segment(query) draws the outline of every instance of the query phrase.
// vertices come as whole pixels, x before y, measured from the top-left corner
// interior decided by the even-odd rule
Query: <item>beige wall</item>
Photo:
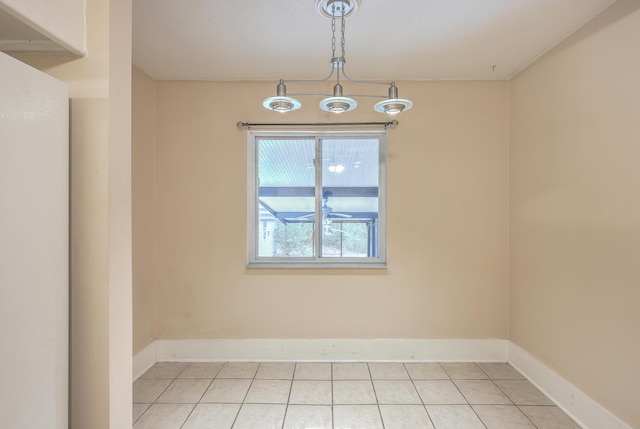
[[[131,196],[130,186],[131,124],[131,0],[87,0],[87,38],[88,54],[86,58],[44,69],[47,73],[68,83],[71,100],[71,272],[71,313],[70,424],[72,429],[130,428],[132,407],[131,388],[132,359],[131,278]],[[37,66],[38,58],[31,58],[33,64]]]
[[[640,3],[626,0],[617,3],[514,79],[511,86],[510,209],[511,217],[511,336],[514,341],[634,427],[640,427],[639,395],[640,323],[640,67]]]
[[[155,314],[154,303],[155,299],[154,278],[154,238],[155,216],[154,208],[155,178],[155,82],[138,68],[134,66],[132,76],[132,184],[133,272],[133,349],[134,355],[155,339]]]
[[[317,100],[306,100],[304,108],[285,117],[262,108],[261,100],[275,92],[275,83],[231,83],[157,81],[156,210],[156,266],[157,338],[508,338],[508,249],[507,242],[508,82],[464,82],[398,83],[403,95],[412,98],[416,107],[398,117],[399,126],[388,133],[388,270],[246,270],[246,132],[236,129],[237,121],[330,121],[336,118],[317,109]],[[341,121],[387,120],[365,104],[356,111],[341,117]],[[220,99],[235,100],[222,107]]]

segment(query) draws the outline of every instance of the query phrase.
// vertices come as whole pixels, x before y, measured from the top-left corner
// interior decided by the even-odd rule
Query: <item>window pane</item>
[[[314,257],[313,225],[315,208],[315,171],[314,167],[315,149],[315,139],[258,139],[258,202],[259,206],[258,245],[258,258]]]
[[[322,252],[321,256],[342,258],[357,257],[377,257],[378,230],[376,226],[379,213],[379,139],[353,139],[326,139],[322,140]]]
[[[367,224],[360,222],[333,222],[323,226],[323,246],[322,253],[324,257],[355,257],[362,258],[367,257],[368,249],[368,233]]]

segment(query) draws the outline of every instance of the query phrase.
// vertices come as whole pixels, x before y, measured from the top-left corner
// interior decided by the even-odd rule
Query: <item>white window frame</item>
[[[386,204],[387,194],[386,180],[387,146],[386,131],[267,131],[248,131],[247,136],[247,268],[386,268]],[[378,170],[378,257],[350,258],[323,257],[295,258],[261,258],[257,256],[258,242],[258,190],[259,192],[257,169],[257,140],[265,138],[292,138],[296,137],[320,139],[335,139],[359,137],[368,138],[374,136],[378,139],[379,158]],[[321,210],[321,189],[319,183],[319,174],[316,166],[316,211]],[[319,231],[316,227],[314,243],[318,243]]]

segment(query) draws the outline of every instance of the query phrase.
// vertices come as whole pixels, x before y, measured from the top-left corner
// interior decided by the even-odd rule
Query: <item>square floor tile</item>
[[[333,409],[334,423],[334,429],[383,429],[380,413],[377,405],[334,405]]]
[[[420,397],[424,404],[443,404],[441,405],[467,404],[467,402],[463,396],[451,380],[416,380],[414,383]]]
[[[157,362],[148,370],[140,378],[174,378],[178,376],[186,367],[188,363],[178,362]]]
[[[513,405],[512,401],[490,380],[455,380],[454,382],[469,404],[488,404],[495,405],[504,404]]]
[[[286,409],[286,405],[276,404],[243,404],[236,419],[233,429],[272,429],[281,428],[283,424]]]
[[[486,428],[469,405],[429,405],[426,407],[428,413],[431,418],[436,429],[484,429]]]
[[[524,379],[525,377],[521,374],[508,363],[478,363],[478,366],[492,379]]]
[[[531,420],[538,429],[580,429],[580,426],[571,419],[561,410],[555,406],[521,406],[520,408],[525,415]]]
[[[292,380],[295,368],[295,363],[266,362],[260,364],[259,368],[255,376],[256,379],[271,379]]]
[[[286,404],[288,400],[292,381],[288,380],[254,380],[248,392],[244,402],[246,403],[263,404]]]
[[[391,379],[395,380],[410,379],[407,371],[402,363],[368,363],[372,379]]]
[[[415,380],[449,379],[449,377],[443,369],[440,364],[436,363],[406,363],[405,366],[411,378]]]
[[[527,380],[495,380],[495,382],[516,405],[555,405],[549,399],[530,382]]]
[[[422,405],[422,402],[412,381],[408,380],[374,380],[373,382],[376,396],[379,404],[415,404]]]
[[[133,429],[180,429],[183,424],[193,409],[195,405],[189,404],[154,404],[141,416],[133,426]]]
[[[190,364],[177,376],[180,378],[200,378],[211,379],[215,378],[218,373],[225,363],[221,362],[195,362]]]
[[[133,422],[134,423],[144,414],[151,405],[152,404],[133,404],[133,408],[132,412]]]
[[[332,380],[332,363],[297,363],[295,368],[294,379],[307,380]]]
[[[181,429],[231,429],[240,408],[241,404],[198,404],[193,411]]]
[[[253,378],[258,370],[259,363],[255,362],[226,362],[217,375],[217,378],[233,378],[237,379],[246,378]]]
[[[198,362],[190,363],[162,362],[154,365],[141,377],[133,383],[133,402],[132,423],[134,429],[265,429],[270,428],[363,429],[581,429],[578,425],[510,364],[503,362],[469,363],[303,362]]]
[[[198,403],[209,386],[212,380],[206,379],[175,379],[162,394],[157,400],[158,403],[172,403],[176,404],[183,403],[189,403],[194,404]]]
[[[377,403],[371,380],[340,380],[333,382],[333,404],[375,404]]]
[[[313,405],[332,405],[332,381],[310,380],[294,380],[292,384],[289,402],[290,404]]]
[[[487,428],[488,429],[537,429],[530,421],[518,408],[517,406],[511,405],[474,405],[473,408]]]
[[[157,399],[171,383],[174,379],[148,379],[140,378],[133,383],[133,403],[154,403]]]
[[[371,379],[367,363],[333,363],[333,380],[366,380]]]
[[[201,400],[202,403],[233,403],[240,404],[244,401],[252,381],[248,379],[214,379],[210,386],[203,396]]]
[[[380,410],[385,429],[434,429],[434,428],[426,411],[424,406],[420,405],[380,405]]]
[[[477,364],[473,363],[443,363],[442,365],[444,369],[450,377],[452,379],[488,379],[489,377],[480,368]]]
[[[289,405],[287,409],[283,429],[304,429],[308,428],[319,429],[332,429],[332,406],[302,405]]]

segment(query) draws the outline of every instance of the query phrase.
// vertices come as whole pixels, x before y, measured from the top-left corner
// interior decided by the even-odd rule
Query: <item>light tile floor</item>
[[[574,422],[510,365],[501,363],[326,363],[221,362],[217,363],[157,363],[133,384],[133,429],[437,429],[580,429]]]

